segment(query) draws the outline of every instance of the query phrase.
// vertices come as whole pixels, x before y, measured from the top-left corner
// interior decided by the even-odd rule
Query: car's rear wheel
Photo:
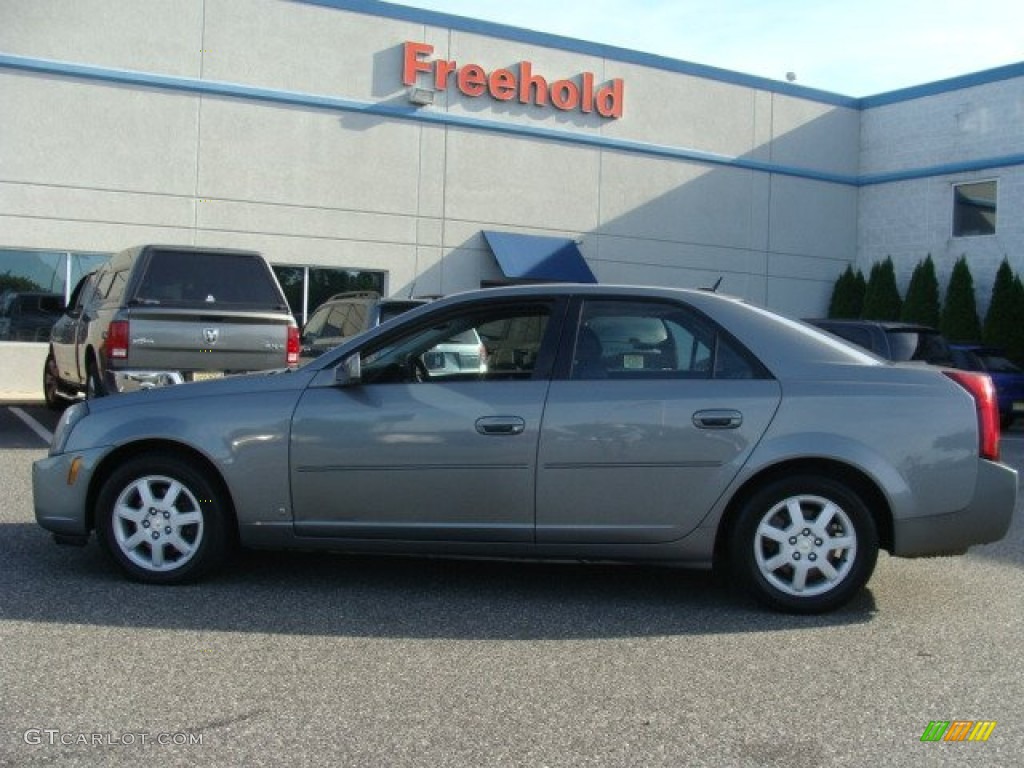
[[[870,512],[859,495],[846,485],[829,477],[795,476],[770,483],[758,490],[745,502],[736,520],[730,544],[730,553],[733,572],[740,584],[761,601],[776,609],[797,613],[818,613],[834,609],[849,601],[866,583],[874,570],[878,552],[877,530]]]
[[[113,472],[101,488],[96,507],[96,528],[100,539],[115,562],[130,576],[140,581],[169,584],[193,581],[222,563],[227,553],[227,502],[217,484],[193,463],[176,457],[153,454],[144,454],[130,460]]]
[[[43,389],[45,402],[48,408],[55,410],[63,409],[67,404],[67,400],[64,396],[54,356],[51,352],[47,357],[44,365],[43,382]]]

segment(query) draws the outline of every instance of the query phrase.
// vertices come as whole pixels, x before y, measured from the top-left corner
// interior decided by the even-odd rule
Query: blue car
[[[955,367],[964,370],[987,372],[992,379],[996,390],[1001,423],[1004,428],[1009,427],[1015,419],[1024,416],[1024,370],[1009,360],[1002,349],[977,345],[955,344],[950,346]]]

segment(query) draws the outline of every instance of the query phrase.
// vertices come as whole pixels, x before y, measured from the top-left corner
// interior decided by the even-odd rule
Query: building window
[[[109,254],[54,251],[0,249],[0,341],[24,341],[43,342],[48,341],[51,327],[65,306],[71,292],[82,277],[100,266],[109,258]]]
[[[996,234],[997,198],[997,181],[986,181],[954,185],[953,237],[970,237]]]
[[[382,272],[308,266],[273,265],[273,269],[280,283],[293,315],[301,329],[304,325],[306,320],[319,305],[334,294],[355,291],[373,291],[383,296],[385,289],[386,273]]]

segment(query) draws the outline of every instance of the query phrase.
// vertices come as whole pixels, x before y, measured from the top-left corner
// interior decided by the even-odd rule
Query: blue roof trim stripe
[[[413,107],[394,106],[298,92],[261,88],[239,84],[100,67],[4,54],[0,54],[0,68],[175,91],[357,113],[548,140],[657,157],[695,162],[855,187],[860,187],[1024,164],[1024,155],[1012,155],[880,174],[860,176],[834,173],[808,168],[778,165],[742,157],[727,156],[694,149],[668,146],[529,125],[502,122]]]
[[[733,71],[614,46],[586,41],[502,24],[374,0],[291,0],[296,2],[435,26],[576,52],[767,91],[837,106],[861,110],[963,89],[1024,75],[1024,62],[1017,63],[939,81],[860,98]]]
[[[984,85],[1024,76],[1024,61],[1005,66],[960,76],[868,97],[861,99],[861,108],[866,109],[884,106]]]
[[[605,44],[590,42],[548,33],[460,16],[373,0],[292,0],[296,2],[434,26],[553,48],[604,58],[781,94],[841,107],[860,109],[860,99],[809,87],[638,51]]]
[[[972,161],[963,161],[924,168],[904,170],[881,174],[869,174],[860,178],[858,185],[862,187],[941,176],[974,172],[985,171],[1000,168],[1024,165],[1024,153],[999,157],[985,158]]]

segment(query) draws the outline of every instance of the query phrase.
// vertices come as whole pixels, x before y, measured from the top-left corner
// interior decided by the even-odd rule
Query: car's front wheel
[[[144,454],[128,461],[112,473],[101,488],[96,507],[96,527],[99,538],[115,562],[130,576],[140,581],[169,584],[193,581],[221,563],[226,555],[228,508],[226,500],[216,484],[194,463],[171,456]]]
[[[776,609],[797,613],[819,613],[835,609],[848,601],[866,584],[874,569],[878,552],[878,536],[873,518],[860,496],[845,484],[828,477],[794,476],[769,483],[754,493],[744,504],[733,528],[730,550],[732,570],[738,581],[759,600]]]

